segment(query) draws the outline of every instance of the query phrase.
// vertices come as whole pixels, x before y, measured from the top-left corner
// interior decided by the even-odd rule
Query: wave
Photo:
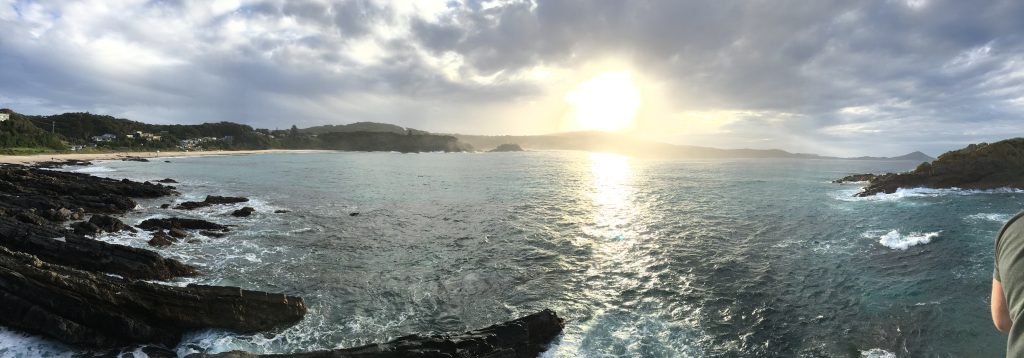
[[[83,173],[101,173],[116,172],[117,170],[109,167],[103,166],[91,166],[72,170],[72,172]]]
[[[913,246],[928,244],[933,239],[939,236],[942,231],[932,232],[911,232],[907,234],[902,234],[897,230],[894,229],[883,234],[879,235],[880,231],[874,230],[866,232],[863,236],[867,238],[877,238],[882,246],[896,250],[906,250]]]
[[[860,352],[862,358],[894,358],[896,357],[895,353],[891,352],[878,348],[866,350]]]
[[[871,196],[861,197],[853,196],[861,191],[863,187],[853,189],[846,189],[833,192],[833,198],[843,201],[896,201],[908,198],[936,197],[952,195],[1006,194],[1017,193],[1024,193],[1024,190],[1011,188],[984,189],[986,190],[974,189],[946,188],[946,189],[922,188],[901,188],[892,193],[879,193]]]
[[[0,326],[0,356],[7,357],[71,357],[75,356],[75,351],[71,347],[38,336],[22,333]]]
[[[1005,222],[1012,218],[1013,214],[984,213],[979,213],[977,214],[969,215],[965,218],[969,220],[984,221]]]

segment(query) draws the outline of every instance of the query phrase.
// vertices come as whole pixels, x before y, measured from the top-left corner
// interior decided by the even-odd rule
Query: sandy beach
[[[50,154],[26,155],[0,155],[0,163],[5,164],[30,164],[47,161],[70,160],[85,160],[89,161],[98,160],[115,160],[127,157],[155,158],[174,157],[210,156],[221,155],[240,155],[274,153],[304,153],[331,152],[326,150],[295,150],[273,149],[271,150],[246,150],[228,151],[224,150],[212,151],[186,151],[148,152],[119,152],[97,153],[72,153]]]

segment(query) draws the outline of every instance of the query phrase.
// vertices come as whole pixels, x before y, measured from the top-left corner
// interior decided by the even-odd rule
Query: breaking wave
[[[942,231],[932,232],[911,232],[907,234],[903,234],[898,230],[894,229],[883,234],[879,235],[881,231],[873,230],[865,233],[863,236],[867,238],[878,239],[879,244],[888,248],[896,250],[906,250],[913,246],[928,244],[935,238],[939,236]]]

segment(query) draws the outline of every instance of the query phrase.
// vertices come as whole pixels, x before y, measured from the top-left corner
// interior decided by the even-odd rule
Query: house
[[[69,147],[71,151],[77,151],[81,150],[85,148],[85,145],[72,145]]]
[[[108,142],[112,141],[116,139],[116,135],[107,133],[99,136],[93,136],[92,139],[95,142]]]
[[[0,113],[0,122],[3,122],[9,119],[10,115],[7,113]]]

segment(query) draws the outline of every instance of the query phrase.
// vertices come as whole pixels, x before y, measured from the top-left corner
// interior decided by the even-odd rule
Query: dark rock
[[[123,214],[135,208],[136,204],[131,198],[153,198],[175,194],[173,189],[160,185],[146,185],[125,180],[115,180],[90,176],[85,174],[36,169],[22,166],[2,166],[0,170],[0,208],[7,209],[27,210],[34,209],[38,212],[43,213],[51,209],[56,213],[63,208],[83,208],[82,212],[75,209],[71,215],[73,220],[76,212],[115,214]]]
[[[280,209],[276,210],[275,209],[274,213],[279,214],[285,213],[289,213],[291,211],[287,210]]]
[[[125,279],[77,270],[44,262],[33,256],[0,248],[0,305],[6,314],[0,315],[0,324],[24,331],[43,335],[70,344],[94,347],[119,347],[132,343],[156,343],[175,347],[184,332],[207,328],[218,328],[246,333],[251,333],[297,322],[306,314],[306,308],[301,298],[277,294],[244,290],[234,287],[220,287],[193,285],[178,287]]]
[[[40,226],[48,225],[50,223],[47,220],[31,211],[22,211],[15,215],[16,219],[24,223],[33,225]]]
[[[118,219],[110,216],[97,214],[92,216],[89,220],[89,222],[105,232],[113,233],[123,231],[137,232],[137,230],[130,226],[125,224]]]
[[[148,219],[136,226],[147,231],[161,230],[159,229],[169,230],[174,228],[188,230],[227,230],[225,226],[207,221],[198,219],[176,218],[155,218],[153,219]]]
[[[205,229],[204,231],[200,231],[200,234],[208,237],[219,238],[224,237],[226,234],[222,232],[206,231]]]
[[[238,217],[247,217],[252,215],[255,211],[255,209],[251,207],[244,207],[241,209],[236,210],[230,214],[233,216]]]
[[[145,158],[134,156],[129,156],[121,159],[122,161],[126,161],[145,162],[149,162],[149,160]]]
[[[161,205],[160,206],[161,209],[166,209],[170,207],[170,204],[163,204]]]
[[[881,175],[873,179],[865,189],[856,195],[861,197],[884,193],[892,193],[901,188],[913,188],[917,187],[936,188],[986,189],[1007,188],[1024,189],[1024,138],[1013,138],[990,144],[985,143],[973,144],[961,149],[942,154],[935,161],[922,163],[915,170],[906,173]]]
[[[172,350],[160,347],[150,346],[141,347],[141,351],[146,354],[148,358],[177,358],[178,356],[176,352]]]
[[[879,176],[875,174],[852,174],[836,180],[833,180],[832,183],[842,184],[844,183],[848,183],[867,182]]]
[[[242,197],[209,196],[207,196],[203,202],[183,202],[176,206],[175,209],[186,210],[192,210],[213,205],[222,204],[229,204],[246,202],[250,199]]]
[[[172,228],[168,230],[168,235],[175,238],[184,238],[188,236],[188,233],[182,229],[178,228]]]
[[[93,236],[100,232],[101,228],[94,224],[85,220],[80,222],[76,222],[70,225],[75,234],[84,235],[88,235]]]
[[[165,160],[164,163],[171,163],[171,161],[169,161]]]
[[[351,217],[359,216],[361,214],[357,212],[353,212],[348,215]]]
[[[47,225],[42,226],[26,225],[10,218],[0,217],[0,245],[9,249],[34,255],[43,260],[56,264],[87,270],[116,274],[126,278],[149,279],[166,279],[185,276],[193,276],[198,273],[195,268],[172,259],[166,259],[151,251],[89,239],[78,234]],[[53,240],[62,236],[64,240]]]
[[[50,208],[43,212],[43,217],[52,221],[57,222],[61,222],[70,220],[75,219],[81,219],[81,216],[74,212],[66,208]]]
[[[263,355],[237,351],[214,354],[191,354],[187,358],[255,358],[259,357],[332,358],[376,358],[407,357],[430,358],[479,357],[500,358],[522,358],[539,356],[560,333],[564,326],[564,321],[552,310],[545,310],[524,317],[478,330],[457,334],[433,336],[410,335],[402,337],[386,343],[374,344],[359,347],[291,354],[271,355]]]
[[[193,244],[199,243],[202,242],[198,239],[190,239],[186,241],[188,242],[186,243]]]
[[[490,152],[516,152],[523,151],[523,147],[522,149],[518,144],[511,143],[509,144],[502,144],[495,148],[489,151]]]
[[[178,240],[174,238],[163,231],[158,231],[153,234],[152,238],[148,242],[149,246],[160,247],[165,247],[171,245]]]
[[[166,178],[164,179],[158,180],[155,182],[164,183],[179,183],[175,180],[170,178]]]

